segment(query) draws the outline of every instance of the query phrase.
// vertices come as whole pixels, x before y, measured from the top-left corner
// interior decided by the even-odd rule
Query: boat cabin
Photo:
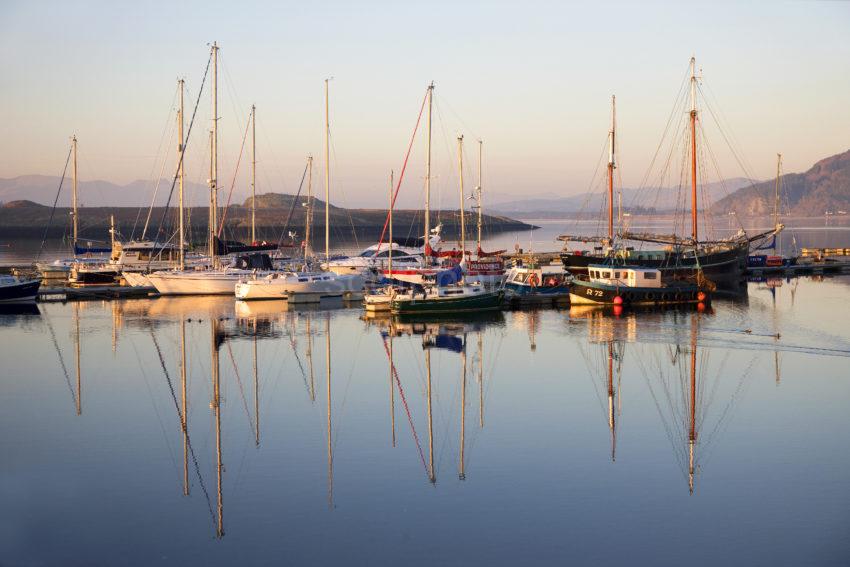
[[[554,287],[563,285],[569,281],[569,273],[564,269],[563,265],[542,265],[540,266],[530,265],[524,266],[517,266],[508,271],[506,278],[506,283],[522,286],[543,287]]]
[[[662,286],[660,270],[651,268],[619,266],[603,265],[589,265],[588,272],[590,281],[614,286],[656,288],[661,288]]]

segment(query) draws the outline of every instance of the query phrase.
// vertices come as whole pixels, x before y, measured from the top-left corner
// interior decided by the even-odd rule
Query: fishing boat
[[[459,265],[441,272],[436,276],[434,285],[424,286],[418,286],[404,293],[400,293],[393,296],[391,302],[391,313],[400,315],[419,314],[447,314],[490,311],[501,309],[504,297],[504,292],[501,288],[494,290],[489,290],[482,284],[470,284],[462,281],[463,274]]]
[[[781,224],[761,234],[750,235],[742,228],[727,238],[706,239],[699,233],[698,212],[698,158],[697,137],[701,131],[697,126],[698,117],[697,94],[698,90],[695,60],[692,56],[690,63],[690,96],[689,105],[684,91],[676,104],[688,117],[688,139],[684,149],[682,171],[690,170],[690,201],[691,233],[689,237],[673,234],[659,234],[627,230],[620,221],[619,232],[614,230],[614,198],[613,183],[616,147],[615,142],[616,125],[615,100],[612,96],[612,123],[608,138],[609,148],[607,187],[608,230],[605,236],[572,235],[566,234],[557,237],[566,244],[561,256],[565,268],[575,275],[587,274],[590,266],[615,261],[619,263],[657,269],[667,278],[695,277],[698,273],[714,281],[738,281],[745,274],[750,246],[763,241],[782,230]],[[593,250],[573,250],[568,248],[568,242],[593,243]],[[664,245],[662,250],[641,250],[626,242]]]
[[[529,263],[527,264],[514,266],[507,271],[504,281],[505,296],[509,302],[519,304],[545,302],[569,302],[569,285],[573,278],[566,270],[562,264],[547,264]]]
[[[571,304],[600,305],[657,305],[699,303],[709,302],[708,290],[704,290],[696,283],[682,280],[662,281],[662,273],[659,269],[635,266],[617,266],[607,265],[590,265],[588,276],[578,276],[569,283]]]
[[[40,279],[23,278],[16,276],[4,275],[0,275],[0,303],[5,304],[35,302],[41,282]]]

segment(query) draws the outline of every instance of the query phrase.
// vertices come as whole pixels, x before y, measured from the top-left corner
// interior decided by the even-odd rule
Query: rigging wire
[[[176,183],[179,176],[180,166],[184,163],[185,154],[190,136],[192,131],[204,86],[212,60],[212,53],[211,53],[206,66],[199,90],[195,105],[189,125],[185,140],[183,142],[182,149],[175,173],[172,182],[167,201],[166,201],[156,234],[154,238],[154,244],[156,245],[159,235],[166,217],[167,211],[170,205]]]
[[[45,228],[39,250],[34,261],[38,261],[39,258],[43,250],[50,227],[55,213],[56,207],[63,183],[65,178],[72,153],[73,148],[69,148],[68,153],[61,177],[48,222]]]

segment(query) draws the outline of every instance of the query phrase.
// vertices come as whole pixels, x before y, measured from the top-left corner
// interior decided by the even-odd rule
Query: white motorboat
[[[413,269],[422,267],[424,263],[422,249],[418,248],[402,246],[394,242],[390,245],[386,243],[370,246],[358,255],[333,259],[322,264],[322,268],[340,275],[351,274],[357,274],[376,273],[388,267],[390,253],[392,249],[392,262],[399,268],[406,268]]]

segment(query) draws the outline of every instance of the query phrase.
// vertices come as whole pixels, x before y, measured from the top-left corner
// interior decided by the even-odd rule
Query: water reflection
[[[716,301],[711,309],[629,310],[616,314],[612,309],[530,310],[473,318],[409,320],[370,316],[334,305],[292,310],[277,302],[242,304],[220,298],[185,298],[42,305],[39,313],[8,315],[19,327],[0,326],[18,348],[43,355],[38,360],[10,359],[12,376],[39,365],[67,383],[32,380],[6,384],[10,391],[32,393],[44,407],[46,430],[32,429],[29,447],[6,444],[10,457],[19,460],[51,448],[53,439],[70,429],[66,462],[51,461],[41,474],[70,476],[84,484],[95,466],[118,503],[129,505],[133,495],[112,483],[132,465],[134,490],[151,500],[133,509],[161,517],[165,528],[184,529],[186,540],[240,542],[267,523],[280,522],[295,537],[312,537],[298,522],[319,526],[339,542],[375,519],[388,513],[393,523],[452,516],[514,525],[510,515],[528,510],[555,524],[573,521],[547,509],[569,506],[593,526],[594,516],[581,499],[628,500],[619,513],[648,508],[655,521],[667,512],[639,498],[647,493],[683,514],[678,494],[698,511],[746,497],[735,485],[752,479],[746,466],[755,450],[766,465],[772,459],[764,446],[780,442],[763,434],[770,419],[794,419],[809,398],[846,400],[837,361],[812,354],[815,346],[838,352],[847,341],[835,328],[811,324],[844,307],[834,301],[844,284],[808,280],[750,283],[750,303]],[[21,411],[1,400],[5,415],[18,415],[35,409],[31,397],[17,395]],[[819,388],[800,389],[800,378],[809,366],[818,368]],[[104,522],[86,515],[74,499],[74,518],[105,529]],[[802,429],[782,433],[817,445],[814,424],[811,438]],[[841,464],[839,456],[822,454],[816,445],[806,450],[829,463]],[[202,548],[205,559],[228,548]],[[805,417],[818,425],[826,417],[811,412]],[[626,479],[640,479],[640,488],[627,487]],[[839,414],[828,408],[822,413],[837,421]],[[322,559],[346,560],[328,551]],[[757,428],[742,415],[765,422]],[[761,396],[744,398],[753,386]],[[449,520],[452,530],[464,522]]]

